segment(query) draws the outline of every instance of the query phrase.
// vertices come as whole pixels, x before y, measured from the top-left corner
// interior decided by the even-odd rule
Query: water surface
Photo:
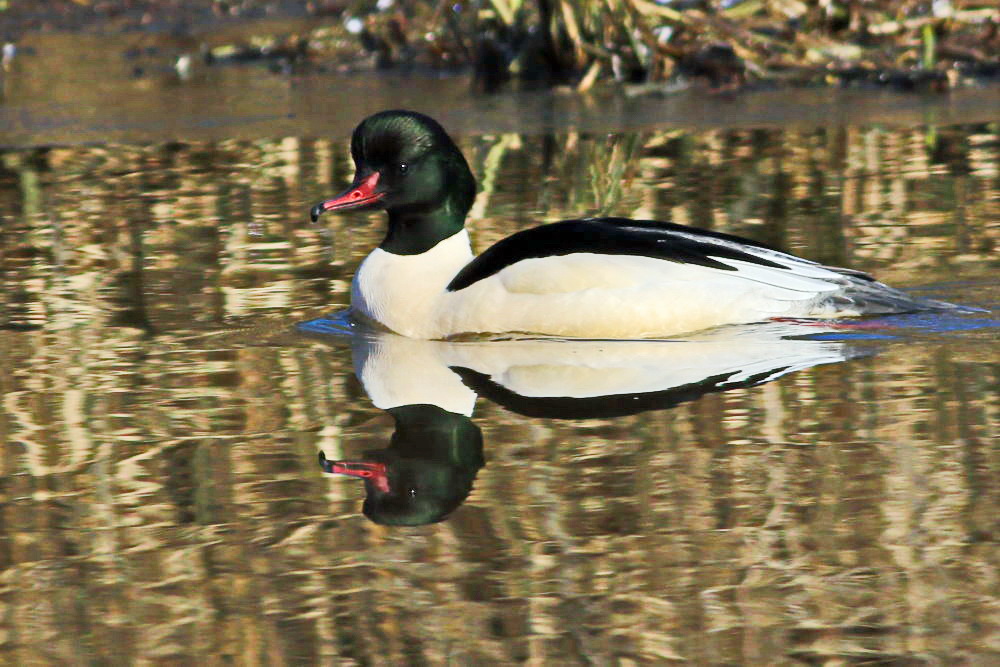
[[[8,125],[0,177],[3,300],[0,369],[3,484],[0,488],[0,656],[12,664],[104,662],[435,663],[535,662],[556,664],[918,662],[989,663],[1000,649],[996,618],[1000,489],[997,308],[1000,226],[1000,130],[980,117],[952,118],[898,101],[869,119],[774,118],[719,127],[670,121],[654,105],[632,117],[621,98],[603,115],[597,100],[534,97],[550,109],[590,109],[584,115],[526,110],[515,123],[504,99],[455,103],[411,95],[408,102],[452,122],[482,188],[470,219],[476,248],[543,220],[598,213],[666,219],[753,237],[816,260],[858,268],[920,293],[987,309],[951,317],[892,317],[852,327],[787,323],[777,330],[735,328],[678,341],[629,344],[530,342],[434,344],[371,336],[338,320],[356,266],[384,232],[379,214],[331,215],[320,228],[307,223],[308,207],[350,180],[346,133],[362,114],[393,95],[383,88],[337,112],[327,79],[263,79],[257,70],[234,69],[214,83],[229,96],[247,81],[241,106],[171,109],[171,103],[205,93],[166,79],[125,91],[139,101],[127,123],[97,97],[89,98],[96,117],[70,110],[68,130]],[[363,483],[322,473],[316,455],[354,461],[394,446],[419,480],[433,478],[464,496],[444,521],[422,526],[381,526],[362,514]],[[310,115],[253,123],[265,89],[277,86]],[[21,86],[8,71],[5,114],[37,103]],[[471,120],[460,105],[501,110]]]

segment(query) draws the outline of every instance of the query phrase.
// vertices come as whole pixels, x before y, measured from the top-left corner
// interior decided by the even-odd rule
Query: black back
[[[463,268],[448,285],[448,291],[461,290],[521,260],[578,253],[647,256],[678,263],[692,264],[715,269],[733,271],[738,269],[715,259],[733,259],[779,269],[788,267],[733,246],[737,244],[777,252],[771,247],[733,235],[688,227],[668,222],[619,218],[591,218],[556,222],[518,232],[493,245]]]

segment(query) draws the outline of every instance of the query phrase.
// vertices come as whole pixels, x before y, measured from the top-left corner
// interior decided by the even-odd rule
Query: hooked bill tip
[[[310,217],[312,222],[316,223],[320,216],[325,210],[322,203],[320,203],[313,206],[310,210]]]

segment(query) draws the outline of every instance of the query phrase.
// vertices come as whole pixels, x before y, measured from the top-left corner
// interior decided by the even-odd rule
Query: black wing
[[[738,269],[717,260],[732,259],[780,269],[789,269],[784,265],[767,259],[764,254],[783,254],[766,245],[736,236],[659,221],[618,218],[592,218],[551,223],[519,232],[498,242],[466,265],[447,286],[448,291],[461,290],[521,260],[578,253],[648,256],[678,263],[692,264],[721,270],[734,271]],[[741,246],[764,251],[760,254],[741,249]]]

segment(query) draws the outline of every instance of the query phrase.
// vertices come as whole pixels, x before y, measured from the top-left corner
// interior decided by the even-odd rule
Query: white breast
[[[352,284],[351,311],[403,335],[418,338],[438,338],[449,334],[440,328],[437,312],[448,283],[473,257],[468,232],[464,229],[418,255],[401,255],[387,252],[378,248],[368,255],[359,268]]]
[[[440,357],[442,342],[413,339],[386,333],[373,336],[356,336],[352,341],[353,360],[355,372],[375,406],[381,409],[417,404],[432,404],[452,413],[471,416],[477,395],[463,384],[461,380]]]

